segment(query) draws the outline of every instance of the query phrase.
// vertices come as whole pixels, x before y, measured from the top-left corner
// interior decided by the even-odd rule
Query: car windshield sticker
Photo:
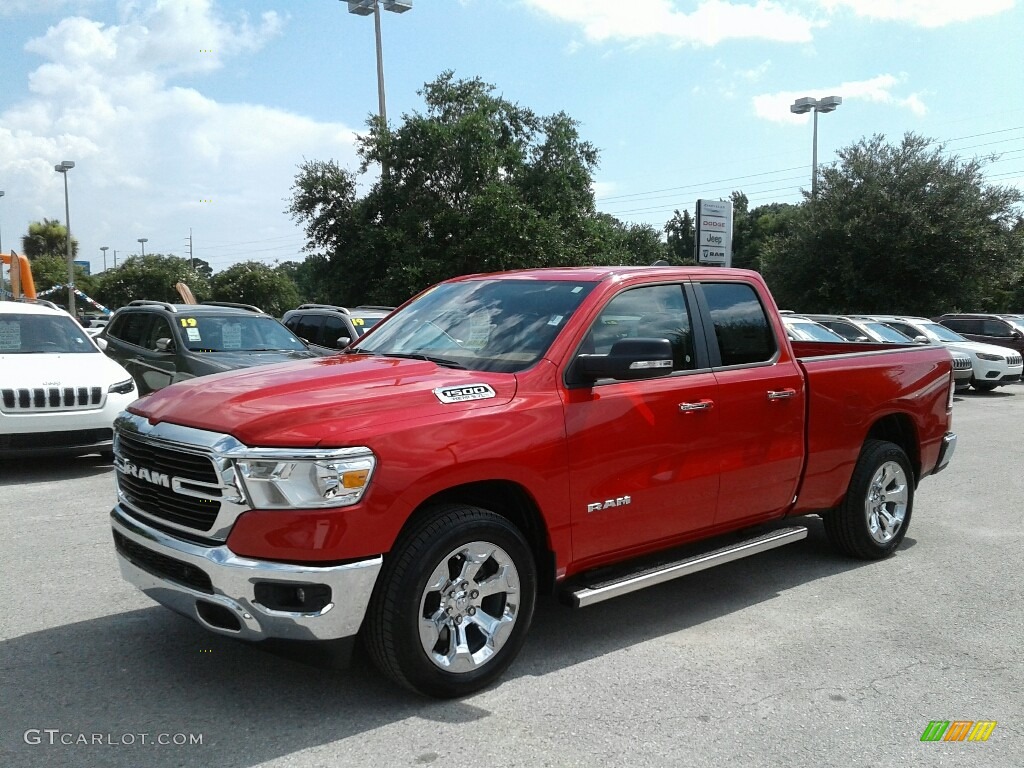
[[[549,320],[547,324],[552,326],[556,326],[560,324],[563,318],[563,315],[555,315]]]
[[[186,333],[187,337],[190,342],[197,342],[201,341],[201,336],[198,328],[191,327],[186,328]]]
[[[222,328],[222,345],[224,349],[239,349],[241,346],[241,323],[225,323]]]
[[[490,321],[490,314],[486,311],[476,311],[470,315],[470,320],[469,337],[465,342],[464,346],[472,350],[479,350],[483,348],[489,339],[493,327]]]
[[[186,318],[181,318],[180,321],[181,326],[185,328],[193,328],[197,327],[197,319],[190,317]]]
[[[365,322],[363,318],[356,317],[352,317],[351,320],[352,324],[357,327],[365,325]]]
[[[16,322],[8,322],[0,321],[0,350],[20,350],[21,346],[20,329],[20,323]]]
[[[496,398],[496,392],[487,384],[468,384],[459,386],[437,388],[432,391],[440,402],[447,404],[476,400]]]

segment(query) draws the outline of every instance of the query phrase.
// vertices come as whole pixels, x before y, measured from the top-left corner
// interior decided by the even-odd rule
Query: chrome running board
[[[773,530],[740,542],[655,567],[624,574],[618,577],[565,590],[561,597],[572,607],[585,607],[632,592],[798,541],[807,537],[808,529],[802,525]]]

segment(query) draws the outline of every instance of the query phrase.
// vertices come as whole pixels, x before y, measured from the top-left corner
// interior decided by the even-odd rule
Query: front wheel
[[[914,490],[914,475],[908,459],[902,448],[891,442],[879,440],[867,440],[859,456],[845,497],[839,506],[824,515],[825,531],[831,543],[847,555],[867,560],[880,559],[892,553],[903,540],[911,519]]]
[[[379,670],[396,682],[422,694],[443,698],[464,696],[488,685],[500,676],[520,651],[532,618],[536,593],[536,569],[531,549],[518,529],[508,520],[492,512],[467,505],[440,505],[402,537],[389,557],[370,604],[364,629],[367,646]]]

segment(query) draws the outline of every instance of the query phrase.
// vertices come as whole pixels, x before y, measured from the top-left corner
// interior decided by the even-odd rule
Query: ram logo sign
[[[117,468],[124,474],[129,475],[143,481],[166,488],[171,488],[170,476],[166,474],[135,465],[126,461]]]
[[[598,512],[604,510],[629,505],[631,502],[631,497],[627,495],[599,502],[591,503],[587,505],[587,509],[588,513]]]
[[[440,402],[447,404],[469,401],[496,398],[496,393],[490,385],[480,383],[450,387],[435,388],[433,392]]]

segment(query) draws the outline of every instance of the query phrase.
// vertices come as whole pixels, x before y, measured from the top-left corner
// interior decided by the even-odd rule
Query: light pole
[[[0,253],[4,252],[3,251],[2,246],[2,231],[0,231]],[[1,198],[5,195],[5,191],[0,190],[0,198]]]
[[[76,166],[72,161],[63,161],[55,167],[55,171],[61,173],[64,178],[64,183],[67,235],[66,254],[68,273],[68,310],[72,317],[76,317],[74,280],[72,246],[72,238],[70,226],[68,186],[67,175],[68,171]]]
[[[796,100],[790,107],[791,112],[797,114],[804,114],[813,110],[813,139],[812,162],[812,199],[816,198],[817,186],[817,146],[818,124],[818,112],[825,113],[834,111],[842,102],[842,98],[837,96],[830,96],[817,100],[811,97],[804,97]]]
[[[148,238],[139,238],[138,241],[141,245],[141,256],[144,257],[145,255],[145,243],[148,242]]]
[[[102,253],[103,259],[103,269],[105,273],[107,267],[106,264],[106,251],[110,248],[107,246],[101,246],[100,249]]]
[[[382,53],[380,12],[382,4],[384,10],[401,13],[411,10],[413,0],[342,0],[347,2],[349,12],[354,14],[363,16],[374,15],[375,27],[376,55],[378,89],[379,113],[382,124],[386,126],[386,112],[384,78]]]

